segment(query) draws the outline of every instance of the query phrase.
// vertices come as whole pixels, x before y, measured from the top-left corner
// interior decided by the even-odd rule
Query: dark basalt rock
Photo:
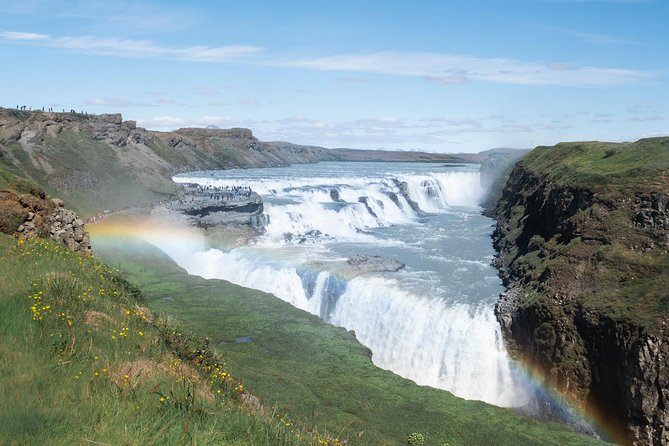
[[[394,184],[398,187],[400,193],[405,199],[414,212],[419,215],[424,215],[425,213],[420,207],[417,202],[411,199],[408,190],[408,186],[407,182],[401,182],[397,179],[393,179]]]

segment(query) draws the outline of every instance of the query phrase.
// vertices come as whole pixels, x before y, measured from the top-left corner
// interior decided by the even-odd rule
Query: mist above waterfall
[[[519,406],[528,402],[527,392],[504,347],[499,327],[493,313],[493,305],[502,287],[494,269],[489,266],[493,253],[489,237],[493,221],[481,215],[478,205],[485,195],[476,166],[453,167],[425,164],[389,163],[322,163],[283,169],[257,169],[195,173],[177,177],[175,181],[220,186],[250,186],[263,197],[267,217],[264,232],[248,245],[231,249],[221,246],[194,248],[188,253],[166,250],[178,263],[192,274],[229,280],[240,285],[268,292],[331,323],[353,330],[360,341],[372,350],[374,363],[419,383],[445,389],[465,398],[482,400],[502,406]],[[390,257],[407,264],[400,272],[358,273],[349,267],[343,274],[346,259],[358,254]]]

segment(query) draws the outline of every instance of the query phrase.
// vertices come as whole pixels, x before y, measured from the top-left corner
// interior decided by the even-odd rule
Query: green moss
[[[631,143],[610,143],[596,142],[562,143],[552,147],[538,147],[531,152],[521,161],[526,168],[549,180],[574,187],[580,187],[607,194],[613,191],[628,192],[645,188],[660,178],[660,174],[669,170],[669,137],[644,139]],[[616,152],[612,155],[606,156],[610,151]]]

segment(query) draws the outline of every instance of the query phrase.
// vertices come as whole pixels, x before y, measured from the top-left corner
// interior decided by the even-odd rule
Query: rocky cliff
[[[600,415],[599,421],[606,423],[604,431],[621,443],[637,445],[669,445],[669,227],[669,138],[654,138],[626,144],[576,143],[537,148],[515,165],[496,209],[498,221],[493,241],[499,252],[498,266],[509,291],[497,302],[496,313],[512,351],[523,360],[537,366],[546,384],[559,390],[583,409]]]
[[[0,232],[12,235],[20,239],[28,239],[40,237],[54,240],[71,251],[87,254],[91,254],[90,239],[83,220],[73,211],[64,207],[61,199],[50,199],[43,190],[31,183],[19,178],[15,179],[0,189]]]

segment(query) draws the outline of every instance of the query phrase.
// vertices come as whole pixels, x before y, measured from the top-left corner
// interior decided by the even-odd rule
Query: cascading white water
[[[488,264],[492,252],[489,239],[490,221],[479,215],[477,206],[484,194],[477,169],[423,165],[350,164],[325,164],[283,170],[257,169],[178,176],[175,181],[218,186],[251,185],[263,198],[269,221],[264,233],[252,245],[230,250],[214,248],[173,256],[177,262],[191,273],[208,278],[219,278],[271,293],[297,307],[318,315],[327,321],[355,331],[358,339],[372,350],[374,363],[422,384],[445,389],[465,398],[482,400],[502,406],[517,406],[527,403],[527,394],[505,350],[492,307],[502,285]],[[373,254],[397,258],[408,265],[398,273],[341,274],[337,272],[352,254]],[[416,211],[410,202],[419,206],[426,214]]]

